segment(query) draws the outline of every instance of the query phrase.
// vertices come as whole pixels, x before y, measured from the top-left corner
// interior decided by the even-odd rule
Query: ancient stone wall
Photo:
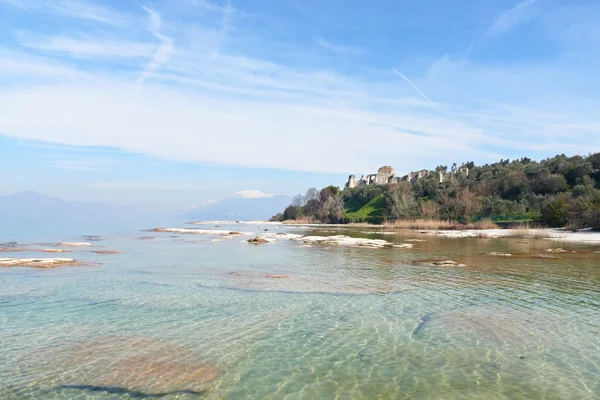
[[[408,174],[401,177],[395,175],[393,168],[390,166],[384,166],[379,168],[377,174],[370,174],[365,177],[363,174],[357,182],[355,175],[350,175],[345,187],[348,188],[352,188],[363,185],[386,184],[398,183],[407,181],[410,182],[415,182],[427,178],[432,172],[424,169],[424,170],[413,172],[409,172]],[[438,171],[439,181],[440,183],[445,181],[455,174],[457,172],[450,172]],[[468,176],[470,170],[466,167],[461,167],[458,171]]]

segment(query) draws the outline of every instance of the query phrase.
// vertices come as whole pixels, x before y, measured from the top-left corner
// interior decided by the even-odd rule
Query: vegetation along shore
[[[600,152],[584,156],[567,156],[563,154],[537,162],[528,158],[517,160],[501,160],[496,163],[478,166],[473,162],[467,162],[460,166],[439,166],[432,170],[425,170],[409,174],[401,178],[394,175],[391,167],[381,167],[379,173],[362,177],[357,182],[352,174],[344,190],[332,185],[320,190],[311,187],[304,195],[297,195],[286,209],[272,218],[273,221],[340,224],[357,223],[384,224],[388,228],[405,229],[491,229],[509,225],[565,228],[572,231],[584,229],[600,230]]]

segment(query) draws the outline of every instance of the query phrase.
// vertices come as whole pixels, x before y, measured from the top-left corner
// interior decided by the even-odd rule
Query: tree
[[[333,196],[332,197],[331,212],[330,212],[332,217],[333,217],[335,223],[339,223],[342,219],[344,215],[344,201],[341,192],[339,192]]]
[[[291,205],[295,207],[302,207],[306,204],[304,196],[300,194],[299,194],[295,196],[294,197],[291,202]]]
[[[300,207],[289,205],[285,210],[283,214],[283,220],[294,220],[300,218],[302,215],[302,210]]]
[[[407,219],[416,217],[419,213],[418,203],[415,198],[412,186],[409,182],[403,182],[394,185],[390,185],[385,195],[387,204],[388,216],[394,219]]]
[[[319,198],[319,191],[314,187],[308,189],[304,197],[305,202],[307,203],[312,200],[318,200]]]

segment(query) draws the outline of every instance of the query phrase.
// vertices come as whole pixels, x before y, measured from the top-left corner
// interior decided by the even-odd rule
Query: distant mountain
[[[27,191],[10,195],[0,196],[0,220],[41,221],[88,220],[103,219],[112,217],[119,218],[125,216],[130,215],[131,211],[128,207],[106,204],[77,201],[69,201],[49,196],[31,191]]]
[[[78,234],[105,234],[118,233],[174,223],[176,219],[164,214],[148,214],[140,213],[133,207],[110,204],[78,201],[69,201],[29,191],[8,195],[0,195],[0,241],[7,240],[31,240],[44,238],[48,240],[58,238],[62,240],[66,237],[77,240],[78,236],[64,236]]]
[[[209,204],[199,206],[187,211],[182,217],[187,219],[196,221],[203,220],[266,220],[287,207],[293,199],[289,196],[281,195],[270,195],[254,190],[238,191],[234,196]]]

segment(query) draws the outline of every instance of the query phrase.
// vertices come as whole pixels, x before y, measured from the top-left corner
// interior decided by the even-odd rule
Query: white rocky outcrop
[[[71,265],[82,265],[77,261],[70,258],[0,258],[0,267],[20,267],[43,268],[54,268],[62,266]]]
[[[258,236],[268,241],[285,240],[301,241],[306,244],[320,244],[339,245],[353,247],[382,248],[410,248],[414,245],[408,243],[396,244],[390,242],[382,239],[377,239],[355,238],[343,235],[327,236],[307,236],[298,234],[278,233],[273,233],[269,234]]]

